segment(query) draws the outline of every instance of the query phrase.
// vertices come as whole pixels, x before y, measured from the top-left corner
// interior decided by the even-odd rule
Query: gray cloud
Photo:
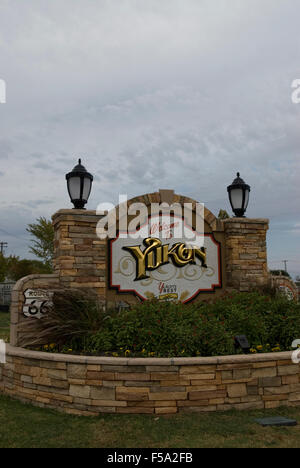
[[[117,202],[119,192],[133,196],[160,188],[170,188],[204,202],[215,214],[221,208],[229,209],[226,188],[239,170],[252,188],[249,216],[269,217],[271,221],[269,236],[269,259],[280,266],[281,259],[290,257],[296,263],[290,264],[291,271],[300,273],[298,225],[300,221],[299,208],[300,107],[291,103],[291,82],[300,76],[299,55],[300,49],[298,15],[299,0],[274,1],[270,0],[231,0],[229,9],[227,0],[210,1],[148,0],[121,0],[115,3],[104,0],[68,0],[60,1],[28,0],[26,4],[15,0],[3,0],[0,9],[1,78],[7,81],[7,104],[0,106],[1,137],[0,141],[1,185],[0,225],[19,237],[9,239],[11,249],[25,255],[27,247],[21,233],[24,226],[40,215],[49,216],[57,209],[70,206],[63,175],[71,169],[81,155],[85,165],[96,176],[90,203],[91,208],[103,201]]]

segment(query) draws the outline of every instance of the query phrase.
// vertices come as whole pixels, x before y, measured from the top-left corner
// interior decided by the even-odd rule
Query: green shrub
[[[53,311],[51,315],[52,325],[50,334],[52,343],[64,344],[63,352],[91,353],[96,355],[131,356],[154,356],[161,357],[184,356],[206,356],[229,355],[238,352],[234,347],[234,336],[239,335],[246,335],[252,348],[251,352],[264,352],[289,350],[294,339],[300,338],[300,304],[289,302],[282,296],[272,297],[253,292],[254,293],[228,294],[221,298],[209,303],[205,301],[187,305],[170,302],[149,301],[118,312],[114,311],[104,314],[97,305],[94,298],[82,300],[82,296],[72,297],[72,308],[68,299],[67,321],[63,311],[63,297],[57,311]]]
[[[194,356],[199,355],[206,356],[231,353],[233,349],[233,339],[226,331],[223,323],[215,314],[210,314],[206,307],[184,306],[168,302],[160,302],[152,301],[132,308],[121,313],[116,317],[108,319],[105,329],[100,330],[92,337],[90,351],[100,351],[109,352],[118,351],[125,354],[138,355],[175,356]],[[106,333],[109,329],[110,339]]]

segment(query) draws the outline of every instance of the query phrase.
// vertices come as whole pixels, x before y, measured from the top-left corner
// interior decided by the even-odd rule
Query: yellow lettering
[[[132,254],[136,261],[136,281],[148,278],[145,272],[155,270],[161,266],[168,263],[170,258],[176,267],[183,267],[190,263],[196,263],[195,258],[199,258],[203,267],[207,269],[206,262],[206,251],[204,247],[200,249],[192,248],[187,248],[184,243],[176,243],[169,249],[169,244],[163,245],[161,241],[155,238],[146,238],[143,242],[146,248],[143,252],[140,246],[124,247],[122,248],[128,251]]]

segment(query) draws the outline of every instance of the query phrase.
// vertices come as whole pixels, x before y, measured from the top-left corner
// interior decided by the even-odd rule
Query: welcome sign
[[[133,293],[143,300],[156,298],[160,300],[176,300],[186,303],[192,300],[201,292],[212,292],[217,288],[222,288],[221,273],[221,247],[212,234],[196,234],[191,227],[185,225],[183,218],[160,215],[155,215],[148,218],[146,223],[128,236],[123,237],[121,232],[115,239],[110,241],[110,287],[116,289],[122,293]],[[177,232],[182,232],[181,238],[178,238]]]

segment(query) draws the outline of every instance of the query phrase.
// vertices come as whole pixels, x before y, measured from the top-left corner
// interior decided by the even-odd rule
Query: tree
[[[8,259],[7,277],[17,282],[19,279],[32,274],[46,274],[51,272],[51,268],[46,264],[40,261],[36,260],[24,259],[20,260],[16,257],[10,261],[10,259]]]
[[[222,210],[222,208],[219,212],[218,217],[218,219],[229,219],[230,217],[226,210]]]
[[[291,278],[290,274],[284,270],[271,270],[270,273],[274,276],[285,276],[289,278]]]
[[[4,282],[4,281],[6,277],[7,269],[7,265],[6,260],[2,253],[0,253],[0,282]]]
[[[30,241],[34,244],[30,248],[30,252],[37,256],[38,258],[42,259],[43,263],[49,268],[52,269],[52,262],[54,250],[54,230],[51,221],[46,219],[45,217],[41,217],[36,220],[36,223],[29,224],[27,230],[34,238]]]

